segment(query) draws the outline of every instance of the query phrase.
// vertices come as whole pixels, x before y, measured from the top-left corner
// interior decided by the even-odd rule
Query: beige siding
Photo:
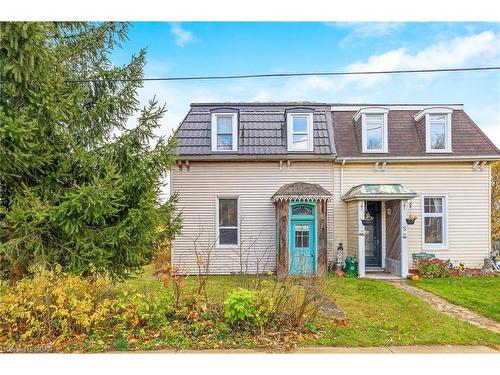
[[[335,218],[337,222],[342,221],[342,226],[346,223],[345,227],[347,228],[347,241],[343,242],[344,244],[345,254],[352,257],[353,256],[358,257],[359,237],[359,223],[358,225],[359,217],[358,202],[354,201],[346,203],[341,202],[344,207],[345,205],[347,216],[347,220],[338,214],[335,214]]]
[[[197,267],[193,241],[199,236],[196,247],[206,260],[210,252],[210,272],[224,274],[243,271],[251,273],[274,270],[276,261],[275,210],[270,197],[284,184],[300,181],[319,184],[329,191],[333,193],[333,162],[292,162],[289,169],[285,163],[281,171],[279,162],[191,162],[189,171],[175,170],[172,174],[172,192],[179,192],[179,208],[181,209],[184,223],[182,233],[173,243],[172,259],[174,264],[185,272],[196,273]],[[241,236],[241,248],[211,248],[215,240],[215,208],[216,196],[239,196],[240,202]],[[329,258],[333,257],[333,229],[328,231],[328,248]],[[332,229],[333,217],[333,206],[329,203],[328,214],[328,222]]]
[[[347,192],[352,186],[369,183],[401,183],[419,194],[413,201],[410,213],[418,216],[416,224],[408,226],[408,242],[409,264],[411,269],[411,253],[423,251],[422,236],[422,226],[421,197],[423,193],[446,193],[448,197],[448,250],[425,250],[436,254],[439,258],[465,262],[466,266],[473,267],[481,267],[484,258],[488,255],[490,244],[489,225],[489,168],[485,168],[481,171],[473,171],[471,161],[461,163],[412,163],[404,164],[388,163],[384,171],[374,171],[374,164],[345,163],[344,172],[344,180],[343,193]],[[345,224],[350,218],[347,212],[349,206],[340,200],[340,167],[338,163],[335,167],[335,182],[336,190],[334,202],[335,218],[335,243],[340,242],[347,243],[347,248],[352,247],[353,238],[348,235]]]

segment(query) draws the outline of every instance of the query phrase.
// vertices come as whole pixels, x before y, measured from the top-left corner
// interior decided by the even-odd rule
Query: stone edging
[[[470,323],[476,326],[487,329],[496,333],[500,333],[500,323],[476,313],[464,307],[453,304],[442,298],[432,293],[420,288],[412,286],[402,280],[396,281],[386,281],[389,283],[429,303],[434,308],[439,311]]]

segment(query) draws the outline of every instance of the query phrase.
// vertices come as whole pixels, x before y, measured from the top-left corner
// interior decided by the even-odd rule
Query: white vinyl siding
[[[252,273],[274,271],[276,264],[276,236],[275,207],[271,200],[272,195],[285,184],[301,181],[316,183],[333,193],[333,163],[325,161],[312,162],[292,161],[289,168],[284,164],[281,169],[279,161],[260,162],[254,161],[202,162],[190,161],[190,171],[177,169],[172,172],[172,192],[179,192],[178,208],[182,211],[183,223],[182,233],[176,238],[172,245],[172,263],[182,271],[193,274],[197,273],[197,263],[194,242],[196,238],[198,253],[210,253],[210,271],[215,274],[226,274],[242,272]],[[238,246],[213,246],[216,238],[216,226],[214,222],[217,197],[235,197],[239,197],[240,242]],[[333,204],[328,202],[328,211],[328,255],[330,259],[334,251],[333,230]]]
[[[356,185],[365,184],[399,183],[416,192],[418,196],[411,201],[411,207],[408,213],[417,216],[416,224],[407,226],[409,264],[411,269],[412,261],[411,254],[415,252],[426,251],[433,253],[438,258],[464,262],[467,267],[482,267],[483,259],[488,256],[490,247],[489,216],[489,168],[473,170],[471,162],[397,163],[388,163],[384,172],[374,172],[373,163],[347,163],[344,167],[344,194],[350,188]],[[440,248],[429,250],[425,249],[422,233],[422,194],[446,194],[447,218],[447,248]],[[337,162],[335,166],[335,197],[334,201],[335,247],[340,242],[344,242],[344,247],[350,255],[357,247],[357,243],[352,244],[356,231],[348,232],[348,226],[351,220],[348,214],[348,205],[340,199],[340,166]]]

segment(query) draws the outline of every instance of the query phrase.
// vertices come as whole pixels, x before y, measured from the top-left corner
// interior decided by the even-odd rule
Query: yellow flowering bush
[[[16,340],[24,340],[37,337],[42,337],[46,338],[91,332],[98,329],[106,329],[112,322],[115,310],[116,302],[112,297],[112,288],[110,282],[103,278],[85,278],[56,271],[39,271],[33,278],[20,280],[14,287],[6,288],[0,297],[0,336]]]

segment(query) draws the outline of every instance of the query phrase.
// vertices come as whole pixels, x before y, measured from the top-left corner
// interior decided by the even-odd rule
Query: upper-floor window
[[[313,113],[287,113],[288,145],[288,151],[313,151]]]
[[[211,139],[212,143],[212,151],[237,151],[237,145],[238,141],[237,136],[237,113],[212,113],[212,135]]]
[[[388,110],[385,108],[374,108],[364,108],[357,112],[354,117],[354,121],[358,121],[361,117],[362,137],[362,152],[367,153],[388,153],[388,127],[387,122]]]
[[[431,153],[448,152],[452,152],[451,139],[451,124],[452,108],[444,108],[435,107],[431,108],[428,108],[421,111],[415,116],[415,121],[419,121],[425,117],[426,148],[426,152]]]
[[[426,120],[426,130],[427,138],[426,142],[427,146],[427,152],[451,152],[451,143],[450,114],[428,114]]]

